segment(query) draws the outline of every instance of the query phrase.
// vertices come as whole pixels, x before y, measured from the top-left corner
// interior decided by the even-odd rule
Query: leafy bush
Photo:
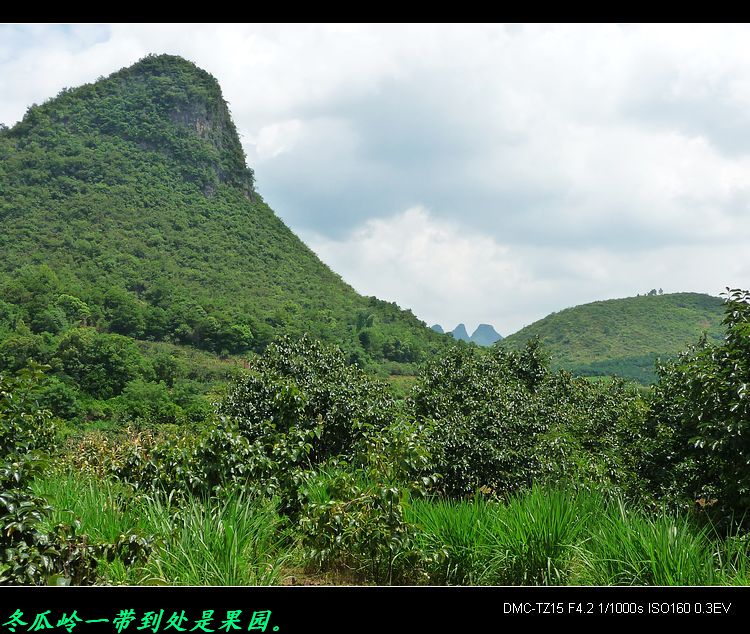
[[[379,583],[425,581],[423,552],[416,546],[413,527],[405,520],[405,509],[412,497],[424,495],[438,478],[429,472],[431,461],[424,444],[424,429],[414,423],[399,420],[387,428],[372,433],[361,440],[349,464],[335,459],[323,468],[308,475],[300,487],[299,494],[301,505],[299,524],[303,537],[302,543],[308,559],[322,567],[346,566]]]
[[[697,500],[722,522],[741,522],[750,518],[750,400],[747,387],[750,382],[750,292],[735,289],[727,292],[724,324],[726,328],[724,342],[718,345],[709,344],[705,338],[674,361],[659,367],[660,379],[654,390],[651,421],[655,449],[648,462],[649,473],[657,488],[669,496],[691,504]]]
[[[365,437],[386,427],[396,417],[396,404],[385,383],[370,377],[357,367],[348,365],[342,352],[304,336],[296,341],[286,337],[269,346],[264,355],[252,363],[249,374],[237,381],[218,409],[224,424],[235,430],[250,444],[255,460],[253,471],[257,479],[267,482],[270,490],[278,491],[285,506],[292,505],[301,473],[331,458],[351,459],[356,447]]]
[[[456,347],[424,370],[413,390],[411,400],[414,416],[423,421],[428,431],[429,449],[434,457],[433,469],[442,475],[439,485],[442,492],[450,497],[471,496],[479,489],[506,496],[537,483],[554,482],[564,478],[599,486],[615,485],[627,491],[638,491],[642,488],[637,469],[638,454],[644,421],[645,408],[638,392],[621,382],[594,384],[563,372],[556,374],[549,372],[545,354],[533,340],[521,352],[507,351],[498,347],[486,351],[466,346]]]
[[[308,500],[300,520],[306,559],[323,567],[344,566],[352,568],[369,579],[381,584],[400,580],[415,574],[414,563],[420,554],[413,546],[413,533],[403,517],[403,505],[406,493],[403,488],[368,479],[366,473],[341,469],[334,473],[321,476],[308,486],[322,488],[323,494],[318,493],[318,500]]]
[[[37,365],[19,372],[14,376],[0,375],[0,458],[7,460],[23,458],[32,452],[45,452],[51,448],[54,440],[54,424],[51,412],[38,407],[36,400],[43,377],[42,368]]]
[[[424,371],[411,395],[415,416],[429,422],[430,449],[435,458],[435,470],[441,474],[441,488],[449,496],[471,495],[481,487],[487,487],[502,494],[529,484],[537,467],[534,454],[535,438],[545,429],[545,421],[539,417],[531,392],[516,371],[517,353],[508,353],[498,348],[484,354],[473,347],[455,347]]]
[[[252,364],[250,374],[235,385],[220,408],[220,413],[237,421],[243,434],[252,442],[269,434],[283,434],[295,429],[315,432],[308,458],[311,464],[336,456],[349,454],[355,442],[368,430],[384,428],[394,417],[395,402],[384,383],[370,377],[357,367],[348,365],[344,356],[338,349],[315,341],[305,335],[297,341],[286,337],[269,346],[265,353]]]
[[[67,332],[60,341],[56,354],[56,361],[62,371],[74,379],[83,390],[96,397],[107,398],[118,395],[129,382],[141,376],[144,369],[144,361],[135,343],[130,339],[120,335],[100,333],[93,328],[77,328]]]
[[[586,488],[624,495],[644,506],[651,502],[642,466],[643,455],[651,450],[651,442],[646,429],[647,404],[638,387],[618,379],[597,383],[575,378],[564,371],[549,376],[535,395],[548,426],[537,438],[538,469],[533,481],[553,485],[561,481],[574,482],[578,488]]]
[[[115,400],[116,416],[120,421],[133,422],[137,421],[144,425],[165,424],[173,424],[182,422],[183,416],[182,409],[172,401],[169,391],[164,383],[153,383],[144,381],[140,379],[135,379],[127,384],[120,395]]]
[[[48,583],[91,583],[96,577],[96,559],[85,538],[77,535],[75,525],[59,525],[50,531],[45,531],[41,525],[50,510],[45,501],[34,494],[30,487],[31,480],[41,469],[45,450],[50,448],[54,434],[54,429],[51,412],[39,408],[36,398],[39,384],[42,378],[41,368],[33,367],[10,377],[0,376],[0,584],[17,584],[40,585]]]
[[[235,431],[212,419],[190,428],[178,428],[166,425],[155,431],[150,429],[136,430],[129,428],[117,434],[93,432],[69,440],[69,445],[60,460],[77,472],[89,474],[98,478],[114,478],[140,491],[148,493],[173,493],[182,497],[189,495],[207,496],[241,484],[249,485],[248,480],[257,468],[258,459],[249,443]],[[267,489],[266,483],[256,482],[252,490]]]

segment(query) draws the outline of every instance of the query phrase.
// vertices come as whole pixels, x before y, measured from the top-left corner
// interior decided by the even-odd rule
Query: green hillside
[[[172,390],[169,375],[140,342],[155,342],[190,347],[224,359],[261,351],[280,334],[310,335],[340,345],[351,362],[387,370],[407,369],[449,344],[410,313],[391,303],[360,296],[296,237],[264,202],[257,190],[220,87],[212,76],[179,56],[150,56],[95,83],[64,91],[44,104],[31,106],[20,123],[0,130],[0,369],[17,369],[30,358],[50,364],[63,384],[98,398],[116,398],[132,381],[160,382]],[[92,361],[109,387],[90,389]],[[118,374],[109,364],[113,355],[129,367]],[[186,356],[160,349],[163,359]]]
[[[698,340],[703,332],[707,332],[709,339],[720,340],[722,335],[723,302],[720,298],[698,293],[661,294],[593,302],[554,313],[524,328],[503,340],[501,345],[517,349],[530,339],[538,336],[552,356],[553,365],[583,376],[604,376],[614,374],[646,383],[655,380],[654,363],[657,357],[671,357]]]

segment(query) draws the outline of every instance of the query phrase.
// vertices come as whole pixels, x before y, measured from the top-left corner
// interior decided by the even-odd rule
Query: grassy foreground
[[[140,537],[144,544],[141,560],[128,565],[119,557],[112,561],[100,560],[99,565],[106,581],[115,584],[140,585],[273,585],[279,583],[281,567],[290,556],[283,546],[285,534],[274,500],[260,501],[238,494],[219,500],[203,501],[192,497],[178,505],[172,497],[136,495],[127,487],[118,483],[70,473],[52,476],[34,483],[35,492],[49,499],[55,509],[48,521],[51,526],[61,522],[80,521],[80,532],[88,534],[94,542],[115,543],[121,535]]]
[[[416,547],[422,555],[423,583],[439,585],[746,585],[750,580],[747,565],[750,543],[738,536],[721,539],[698,515],[644,512],[590,490],[576,492],[551,488],[534,488],[502,503],[478,497],[471,500],[415,499],[406,504],[406,522],[414,529]],[[285,571],[306,569],[308,573],[322,572],[302,556],[299,531],[287,525],[276,511],[276,501],[253,499],[236,493],[223,499],[202,500],[189,497],[179,503],[175,499],[137,494],[122,484],[66,472],[35,481],[35,492],[48,498],[56,509],[48,523],[80,521],[80,530],[96,542],[116,542],[121,535],[139,536],[148,546],[138,562],[124,562],[121,557],[98,562],[106,583],[134,585],[277,585],[285,582]],[[364,570],[337,571],[347,583],[373,583]]]

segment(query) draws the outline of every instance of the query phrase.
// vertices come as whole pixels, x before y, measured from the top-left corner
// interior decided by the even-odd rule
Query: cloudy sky
[[[507,335],[555,310],[599,299],[629,296],[655,289],[719,293],[727,286],[750,286],[750,26],[589,25],[158,25],[0,25],[0,121],[12,126],[31,104],[52,97],[62,88],[93,81],[152,53],[181,54],[218,78],[237,125],[260,192],[281,217],[329,265],[360,292],[396,302],[430,324],[438,322],[449,329],[463,321],[470,331],[484,321]]]

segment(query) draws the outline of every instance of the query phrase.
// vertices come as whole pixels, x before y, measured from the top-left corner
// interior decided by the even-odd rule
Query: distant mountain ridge
[[[490,346],[504,338],[498,333],[497,333],[493,326],[486,324],[479,324],[479,325],[472,335],[470,340],[478,345],[483,346]]]
[[[439,334],[450,334],[454,339],[468,342],[472,342],[480,346],[489,346],[504,338],[498,333],[497,333],[492,325],[486,324],[480,324],[471,336],[469,336],[464,323],[460,323],[451,331],[446,333],[440,324],[435,324],[430,328]]]
[[[550,315],[505,338],[501,345],[517,350],[532,337],[538,337],[551,354],[553,367],[566,369],[581,376],[602,376],[615,374],[649,384],[656,379],[654,364],[656,359],[672,357],[698,340],[705,330],[709,339],[720,340],[722,336],[723,302],[721,298],[699,293],[670,293],[599,301],[565,309]]]

